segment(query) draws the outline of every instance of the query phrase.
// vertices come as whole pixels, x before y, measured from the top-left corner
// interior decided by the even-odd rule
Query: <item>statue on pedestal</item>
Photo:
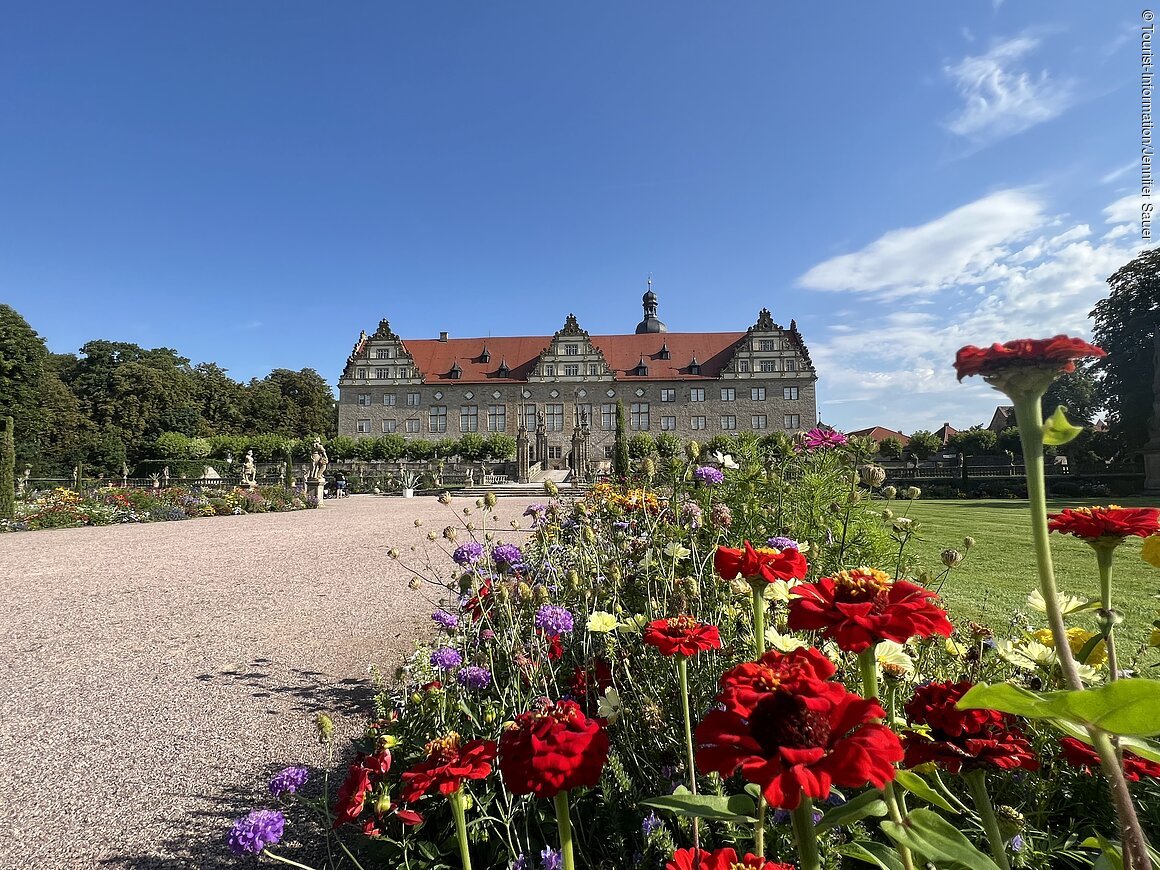
[[[315,438],[311,450],[311,465],[307,479],[316,480],[322,480],[329,461],[328,456],[320,438]]]
[[[31,467],[26,466],[22,474],[17,481],[16,490],[17,494],[27,493],[31,474]]]
[[[240,486],[252,488],[256,485],[256,465],[253,455],[253,450],[249,449],[240,468]]]
[[[164,487],[168,487],[170,480],[170,470],[168,465],[163,467],[161,475],[162,483]]]
[[[122,479],[122,487],[127,487],[127,483],[129,475],[129,469],[127,463],[123,462],[121,471]]]

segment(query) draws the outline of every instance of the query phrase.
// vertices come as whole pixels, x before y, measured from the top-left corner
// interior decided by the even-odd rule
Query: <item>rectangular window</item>
[[[395,433],[397,426],[396,420],[392,419],[383,419],[382,424],[382,433]]]
[[[413,377],[412,369],[403,367],[398,368],[398,378],[405,379]]]
[[[704,416],[692,416],[690,422],[690,428],[694,430],[702,430],[706,429],[707,418]]]
[[[721,388],[721,401],[735,401],[735,388]]]
[[[796,415],[785,415],[783,419],[784,428],[788,430],[793,429],[800,429],[800,416],[795,414]]]
[[[382,380],[390,379],[391,376],[389,368],[375,368],[375,379]]]
[[[744,373],[748,373],[750,370],[750,364],[748,360],[739,360],[737,366],[737,371]]]
[[[600,364],[593,363],[588,365],[588,376],[599,376],[601,372],[600,369]]]
[[[418,407],[420,404],[420,393],[416,392],[409,392],[407,395],[407,406],[412,407]]]
[[[613,403],[605,403],[601,405],[601,429],[608,431],[615,429],[616,421],[616,405]]]
[[[358,368],[356,374],[358,380],[367,380],[367,369],[363,368]]]
[[[676,429],[676,416],[661,416],[661,429],[665,431],[672,431]]]
[[[574,425],[579,426],[587,425],[590,429],[593,425],[593,406],[590,404],[579,403],[574,406]]]
[[[370,433],[371,429],[371,421],[368,419],[357,420],[356,431],[361,434]]]
[[[564,377],[575,377],[579,376],[580,367],[579,364],[566,364],[564,367]]]
[[[736,430],[736,417],[731,415],[722,415],[720,418],[720,425],[722,430]]]
[[[561,403],[550,403],[545,406],[546,412],[546,427],[547,431],[563,431],[564,427],[564,405]]]
[[[760,363],[760,372],[773,372],[777,371],[776,360],[762,360]]]
[[[764,401],[766,398],[766,387],[756,387],[751,389],[751,400],[756,401]]]
[[[478,432],[478,405],[466,405],[460,407],[460,432]]]
[[[676,402],[676,389],[660,389],[660,402]]]
[[[545,377],[555,377],[556,373],[556,368],[554,364],[545,364],[543,367],[544,371],[543,373]]]
[[[562,446],[548,446],[548,459],[562,459]]]
[[[506,432],[506,405],[502,404],[492,404],[488,406],[488,431],[493,432]]]
[[[431,406],[429,410],[429,431],[435,433],[442,433],[447,431],[447,406]]]
[[[360,406],[369,406],[371,403],[371,394],[367,393],[361,393],[357,395],[357,404]]]
[[[767,415],[753,415],[751,418],[751,428],[756,430],[761,429],[767,429]]]
[[[604,456],[606,460],[613,458],[614,446],[604,446]]]
[[[378,359],[385,359],[389,358],[389,354],[388,350],[384,348],[376,349],[375,356]]]
[[[785,371],[789,372],[792,371],[796,371],[796,361],[792,359],[787,359],[785,362]]]
[[[650,429],[649,414],[649,403],[641,403],[631,403],[630,426],[631,429],[637,431],[646,431]]]
[[[525,428],[529,431],[534,431],[537,426],[537,406],[532,403],[528,403],[521,406],[522,421]]]
[[[417,418],[413,418],[406,420],[406,431],[409,433],[419,433],[421,430],[421,421]]]
[[[799,400],[799,388],[795,386],[791,387],[783,387],[783,400]]]
[[[690,402],[705,402],[705,388],[691,388],[690,393]]]
[[[771,339],[763,339],[758,341],[758,351],[771,351],[775,350],[775,341]]]
[[[565,344],[564,349],[564,355],[573,356],[579,355],[579,349],[578,344]]]
[[[395,407],[397,398],[396,394],[392,393],[384,393],[383,398],[383,405],[388,406]]]

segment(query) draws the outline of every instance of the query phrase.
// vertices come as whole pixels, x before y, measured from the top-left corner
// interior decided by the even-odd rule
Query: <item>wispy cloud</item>
[[[1139,159],[1135,159],[1119,167],[1108,172],[1099,179],[1101,184],[1109,184],[1118,180],[1132,170],[1139,166]]]
[[[1035,74],[1023,68],[1022,63],[1040,44],[1038,39],[1027,36],[1019,36],[996,44],[985,54],[967,56],[957,63],[944,67],[944,72],[953,82],[963,102],[959,111],[947,121],[946,126],[951,132],[979,143],[991,142],[1020,132],[1057,116],[1067,109],[1073,97],[1071,82],[1054,80],[1045,69]]]

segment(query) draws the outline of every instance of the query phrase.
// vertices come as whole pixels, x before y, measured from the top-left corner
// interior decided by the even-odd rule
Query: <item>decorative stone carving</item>
[[[315,438],[311,450],[311,466],[308,475],[308,480],[317,481],[322,479],[329,461],[325,448],[319,438]]]
[[[529,442],[528,431],[525,424],[521,421],[518,428],[516,441],[517,479],[518,483],[528,483],[530,478],[530,471]]]
[[[253,454],[253,449],[247,451],[246,455],[240,468],[240,486],[253,489],[256,485],[256,465]]]

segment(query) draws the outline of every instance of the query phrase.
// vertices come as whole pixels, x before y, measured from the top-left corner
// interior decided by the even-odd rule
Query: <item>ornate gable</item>
[[[549,345],[539,354],[528,376],[529,382],[541,382],[563,380],[612,380],[613,373],[602,351],[592,343],[589,333],[580,326],[574,314],[569,313],[564,326],[554,334]]]
[[[373,335],[368,336],[363,330],[346,363],[341,380],[362,384],[376,382],[413,384],[422,382],[423,376],[416,366],[413,358],[398,335],[392,330],[387,319],[382,319]]]

